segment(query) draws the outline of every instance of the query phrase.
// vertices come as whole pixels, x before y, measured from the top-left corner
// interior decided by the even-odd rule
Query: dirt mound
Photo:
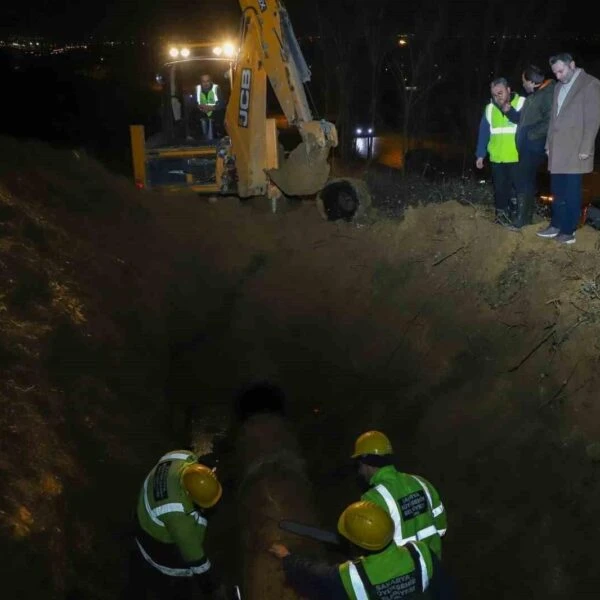
[[[594,590],[593,571],[595,543],[584,533],[598,517],[600,492],[597,476],[599,420],[598,407],[598,232],[586,226],[577,232],[577,245],[566,248],[535,236],[536,224],[516,233],[492,224],[489,206],[454,201],[404,208],[401,222],[372,214],[362,223],[324,222],[313,204],[307,202],[273,214],[266,207],[225,199],[210,205],[181,198],[166,204],[148,199],[160,225],[196,250],[200,277],[213,283],[203,301],[226,308],[205,314],[206,344],[191,351],[187,361],[201,367],[193,374],[194,386],[209,391],[210,402],[202,407],[202,416],[224,403],[237,385],[257,376],[278,381],[291,396],[289,412],[301,435],[325,522],[330,528],[340,510],[358,494],[352,478],[341,475],[338,467],[346,461],[355,435],[371,426],[390,433],[403,469],[423,474],[440,487],[448,508],[450,525],[445,555],[465,597],[569,597]]]
[[[0,504],[0,543],[5,557],[11,557],[9,575],[4,584],[6,597],[60,597],[77,592],[86,597],[101,597],[102,579],[110,576],[116,583],[124,572],[122,536],[127,532],[132,504],[124,512],[123,499],[133,504],[140,472],[163,448],[170,432],[164,430],[163,388],[167,363],[160,280],[164,279],[165,267],[158,239],[153,247],[140,241],[154,238],[148,213],[134,200],[129,189],[82,152],[54,150],[43,144],[2,139],[0,143],[0,261],[2,288],[0,299],[0,467],[3,483]]]
[[[535,225],[515,234],[492,224],[486,204],[439,186],[437,201],[421,207],[414,199],[393,216],[380,202],[359,222],[326,222],[311,201],[282,204],[274,214],[269,203],[223,198],[212,204],[195,195],[167,196],[133,192],[130,182],[113,176],[81,153],[2,139],[0,179],[0,260],[4,285],[0,308],[2,380],[0,384],[3,492],[0,519],[4,555],[12,557],[8,589],[24,597],[49,589],[56,599],[77,591],[85,598],[113,598],[124,563],[124,535],[141,476],[156,457],[174,443],[171,415],[193,418],[194,435],[228,428],[234,391],[256,378],[276,381],[287,393],[287,416],[295,426],[317,494],[321,522],[331,529],[341,509],[358,495],[353,480],[343,469],[356,435],[368,427],[381,428],[391,436],[402,469],[423,474],[440,489],[450,517],[445,556],[465,598],[565,598],[594,593],[596,535],[591,531],[600,516],[598,366],[600,300],[597,231],[586,226],[577,232],[577,244],[568,248],[535,237]],[[403,192],[395,180],[380,183],[380,197],[403,203]],[[236,540],[224,544],[214,536],[216,564],[226,559]],[[235,481],[225,488],[230,510],[235,510]],[[216,518],[233,536],[231,513]]]

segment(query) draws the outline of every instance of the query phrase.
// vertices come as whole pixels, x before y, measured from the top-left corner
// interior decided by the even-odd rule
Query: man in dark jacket
[[[517,169],[517,210],[513,225],[517,228],[531,224],[535,205],[535,198],[537,191],[537,177],[538,169],[546,159],[545,146],[551,111],[555,81],[545,78],[544,73],[536,65],[530,65],[522,72],[522,81],[523,87],[528,94],[522,108],[519,112],[509,105],[505,105],[502,109],[510,120],[518,125],[516,135],[516,143],[519,156],[519,161]]]

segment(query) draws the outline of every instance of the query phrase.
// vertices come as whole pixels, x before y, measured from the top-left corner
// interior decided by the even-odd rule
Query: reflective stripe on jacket
[[[391,544],[381,552],[362,557],[356,562],[349,561],[340,565],[339,572],[346,592],[351,600],[374,600],[368,593],[368,588],[372,585],[380,598],[401,598],[406,599],[419,597],[429,586],[433,573],[433,562],[430,549],[425,542],[409,542],[412,552],[420,563],[416,565],[408,547],[401,547]],[[365,582],[357,566],[358,562],[364,568],[364,572],[369,581]]]
[[[444,506],[437,491],[428,481],[421,477],[397,471],[394,466],[389,465],[378,470],[369,483],[374,486],[360,498],[372,501],[386,510],[395,523],[394,540],[397,545],[403,545],[408,542],[426,540],[431,549],[441,558],[441,537],[446,534],[447,522]]]
[[[197,84],[196,89],[196,98],[198,104],[204,104],[210,106],[215,106],[219,103],[220,99],[220,90],[218,84],[213,84],[210,90],[206,93],[202,91],[202,86]],[[209,117],[212,116],[212,111],[209,111],[205,114]]]

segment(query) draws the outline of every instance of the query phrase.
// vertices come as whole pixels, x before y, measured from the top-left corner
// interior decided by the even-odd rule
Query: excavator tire
[[[324,187],[318,194],[316,199],[319,212],[324,219],[329,221],[344,220],[349,222],[359,217],[363,216],[371,204],[371,197],[366,182],[362,180],[353,178],[337,178],[330,179]]]

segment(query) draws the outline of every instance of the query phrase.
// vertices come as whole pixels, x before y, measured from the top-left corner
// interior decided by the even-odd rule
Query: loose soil
[[[443,554],[464,598],[591,598],[598,590],[596,522],[600,516],[600,458],[599,353],[600,279],[598,231],[582,226],[574,246],[566,247],[535,237],[536,224],[514,234],[490,222],[489,194],[476,195],[466,182],[423,184],[372,168],[366,176],[376,193],[372,209],[358,222],[324,222],[312,201],[282,203],[274,214],[267,202],[223,198],[214,203],[192,194],[166,196],[136,192],[127,180],[112,174],[82,152],[52,149],[40,143],[0,140],[0,263],[3,285],[0,300],[1,503],[0,508],[1,545],[8,573],[6,588],[10,598],[115,598],[123,579],[131,511],[144,474],[161,452],[192,443],[203,453],[216,438],[235,446],[232,399],[240,386],[261,378],[276,382],[287,392],[287,417],[298,438],[314,492],[320,525],[333,529],[338,513],[359,494],[346,468],[354,438],[367,428],[382,428],[392,439],[400,468],[426,476],[442,493],[450,521]],[[215,516],[215,531],[208,544],[215,563],[228,573],[227,559],[239,541],[234,527],[236,476],[227,474],[225,459],[223,476],[229,498]]]

